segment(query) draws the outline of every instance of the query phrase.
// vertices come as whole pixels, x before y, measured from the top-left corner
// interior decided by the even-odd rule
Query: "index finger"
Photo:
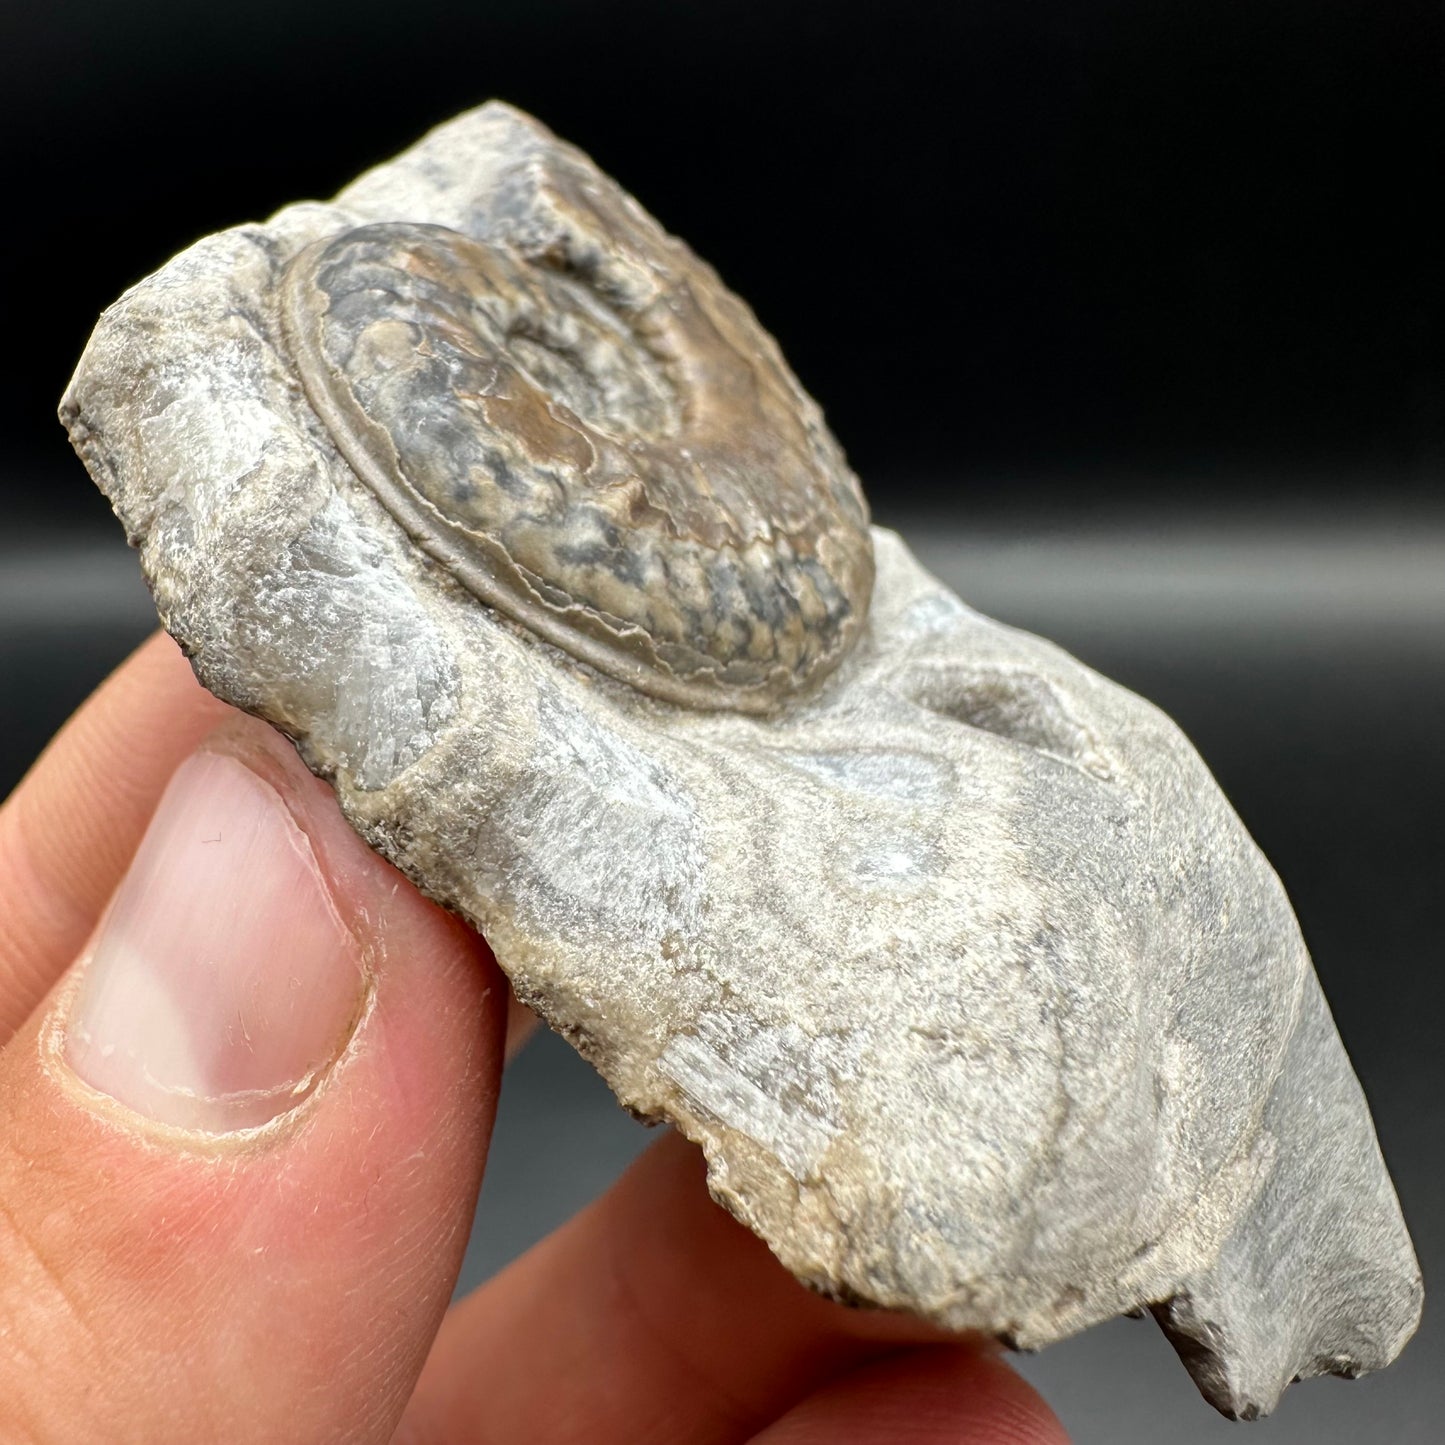
[[[787,1273],[764,1244],[708,1198],[699,1150],[674,1134],[649,1150],[611,1191],[451,1311],[432,1350],[398,1441],[441,1445],[475,1439],[544,1440],[551,1445],[642,1445],[646,1442],[687,1441],[689,1445],[741,1445],[776,1422],[780,1440],[806,1438],[806,1430],[839,1406],[821,1398],[810,1415],[781,1420],[807,1396],[849,1371],[913,1345],[928,1345],[924,1378],[949,1400],[985,1381],[989,1392],[953,1439],[1016,1445],[1062,1445],[1064,1437],[1041,1400],[1001,1362],[997,1345],[979,1337],[951,1336],[907,1316],[847,1308],[812,1294]],[[881,1391],[867,1386],[858,1398],[887,1411],[900,1400],[897,1380]],[[1030,1433],[1002,1428],[1026,1419],[1038,1424]]]

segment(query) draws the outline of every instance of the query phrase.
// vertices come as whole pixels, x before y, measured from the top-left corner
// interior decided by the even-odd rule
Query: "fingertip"
[[[897,1445],[1070,1445],[1066,1432],[1046,1403],[996,1352],[946,1346],[916,1348],[855,1369],[807,1397],[754,1438],[752,1445]]]

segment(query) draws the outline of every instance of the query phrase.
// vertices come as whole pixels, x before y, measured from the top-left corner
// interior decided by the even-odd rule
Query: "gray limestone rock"
[[[595,1064],[628,1109],[675,1125],[705,1149],[712,1193],[815,1289],[1037,1348],[1125,1311],[1152,1308],[1208,1399],[1231,1415],[1266,1412],[1294,1378],[1383,1367],[1413,1333],[1422,1301],[1419,1273],[1369,1118],[1281,886],[1185,737],[1162,713],[1040,640],[978,615],[925,573],[894,534],[868,527],[860,492],[820,418],[744,305],[577,152],[507,106],[462,115],[324,204],[304,204],[201,240],[104,314],[61,407],[74,443],[138,548],[162,618],[212,692],[285,730],[370,844],[485,935],[517,992]]]

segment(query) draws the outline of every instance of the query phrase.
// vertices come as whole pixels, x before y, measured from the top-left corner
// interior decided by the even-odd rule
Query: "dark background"
[[[1440,1046],[1445,784],[1445,290],[1436,208],[1445,170],[1445,8],[1439,1],[1097,0],[856,6],[728,0],[536,0],[522,4],[68,1],[0,13],[0,267],[0,793],[15,780],[51,730],[153,621],[132,560],[54,420],[56,400],[99,308],[190,240],[305,196],[324,196],[456,110],[499,94],[583,146],[748,298],[828,413],[876,508],[975,606],[1048,635],[1167,708],[1189,731],[1288,884],[1375,1113],[1430,1282],[1445,1261],[1445,1053]],[[1119,1321],[1024,1363],[1083,1445],[1107,1441],[1438,1442],[1445,1408],[1445,1338],[1429,1312],[1423,1334],[1396,1368],[1363,1382],[1302,1385],[1263,1425],[1230,1428],[1202,1405],[1152,1326]],[[466,1279],[481,1278],[610,1178],[645,1139],[564,1045],[541,1039],[510,1077]]]
[[[963,0],[849,6],[841,0],[478,0],[466,5],[428,0],[62,1],[5,8],[0,27],[6,345],[0,353],[0,420],[28,494],[59,510],[73,503],[53,403],[99,308],[186,243],[300,197],[326,195],[448,114],[496,94],[525,107],[589,151],[751,301],[829,415],[881,510],[925,497],[1015,507],[1059,486],[1103,499],[1121,485],[1251,493],[1289,485],[1317,495],[1432,486],[1445,470],[1445,283],[1436,210],[1445,169],[1445,7],[1436,0]]]

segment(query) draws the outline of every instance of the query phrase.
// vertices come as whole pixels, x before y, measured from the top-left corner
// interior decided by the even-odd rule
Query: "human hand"
[[[484,944],[359,843],[329,795],[274,733],[204,694],[172,644],[158,637],[141,649],[79,712],[0,811],[0,1439],[40,1442],[490,1442],[822,1445],[1064,1445],[1062,1427],[989,1343],[951,1341],[910,1320],[848,1310],[811,1295],[707,1196],[697,1150],[666,1136],[607,1194],[448,1314],[485,1159],[506,1044],[526,1029]]]

